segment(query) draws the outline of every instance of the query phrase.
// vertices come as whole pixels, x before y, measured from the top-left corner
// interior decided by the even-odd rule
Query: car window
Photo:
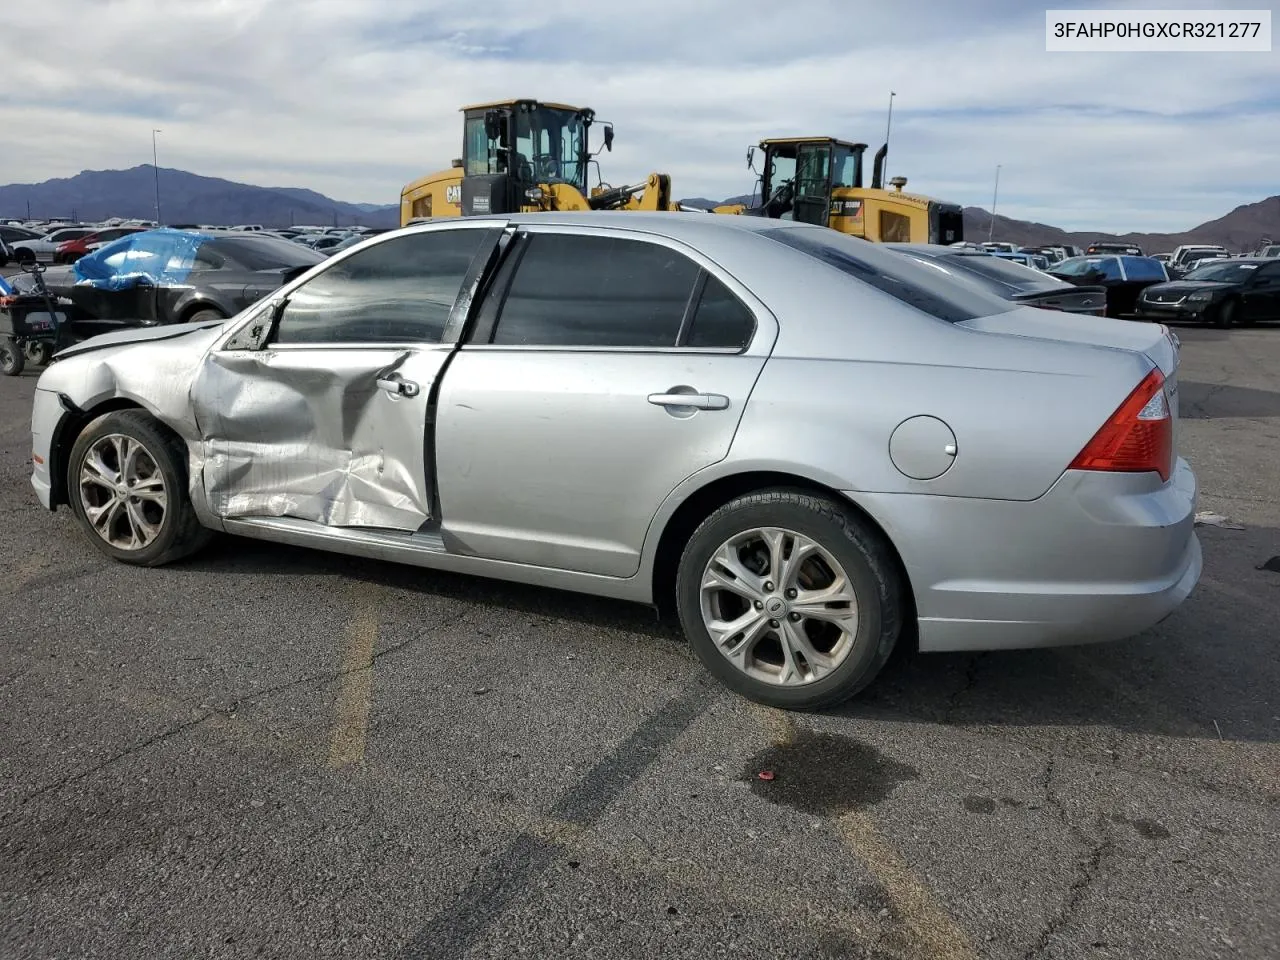
[[[228,238],[224,237],[208,241],[205,246],[249,270],[287,269],[314,265],[323,262],[325,258],[295,242],[269,237],[247,235],[243,237]]]
[[[813,257],[856,280],[869,285],[933,317],[952,323],[1008,312],[1016,308],[1015,304],[970,284],[957,281],[944,271],[889,250],[878,249],[876,244],[824,228],[808,229],[794,227],[771,230],[761,235]]]
[[[1280,279],[1280,261],[1264,264],[1259,267],[1254,275],[1257,280],[1272,283]]]
[[[1239,262],[1214,260],[1192,270],[1183,279],[1193,281],[1209,281],[1229,283],[1238,283],[1250,279],[1258,268],[1258,263]]]
[[[547,233],[532,233],[501,308],[492,340],[494,344],[575,347],[675,347],[700,267],[681,253],[659,244],[623,238]]]
[[[439,342],[473,258],[488,233],[480,229],[458,229],[397,236],[337,262],[290,293],[273,340],[279,343],[320,343]]]
[[[693,316],[683,346],[704,348],[727,348],[744,349],[748,344],[755,330],[755,319],[749,309],[716,277],[708,275]]]
[[[226,257],[217,251],[211,242],[204,242],[199,246],[194,254],[192,268],[196,270],[214,270],[226,268],[227,263]]]
[[[1149,258],[1133,257],[1124,257],[1124,270],[1129,280],[1144,281],[1157,281],[1162,282],[1166,279],[1163,269],[1158,261]]]

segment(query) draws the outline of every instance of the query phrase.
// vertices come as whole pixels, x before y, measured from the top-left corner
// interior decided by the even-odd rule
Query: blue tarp
[[[182,230],[156,229],[127,235],[75,261],[74,272],[77,284],[110,291],[124,290],[138,285],[167,286],[184,284],[193,266],[195,253],[202,243],[211,238],[206,234]]]
[[[13,288],[7,283],[3,277],[0,277],[0,296],[5,296],[12,295],[14,292]]]

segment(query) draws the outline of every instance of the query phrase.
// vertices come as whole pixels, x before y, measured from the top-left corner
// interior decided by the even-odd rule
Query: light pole
[[[156,222],[157,226],[162,225],[160,197],[160,190],[158,164],[156,141],[156,135],[163,131],[153,128],[152,132],[153,146],[153,168],[155,179],[155,194]]]
[[[888,184],[887,168],[888,146],[890,137],[893,103],[896,93],[891,91],[890,96],[886,129],[885,146],[886,150],[885,157],[885,168],[883,172],[884,179],[884,183]]]
[[[995,181],[995,185],[993,195],[993,201],[990,220],[988,241],[990,242],[993,236],[996,207],[998,196],[998,187],[1001,165],[998,164],[996,168]]]

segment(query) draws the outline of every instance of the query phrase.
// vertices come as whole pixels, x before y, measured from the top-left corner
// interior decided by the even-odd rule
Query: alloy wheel
[[[858,603],[851,580],[834,556],[814,540],[787,528],[770,527],[746,530],[725,541],[710,557],[700,583],[700,607],[704,624],[717,650],[742,672],[755,679],[777,686],[798,686],[818,681],[839,667],[854,649],[858,628]]]
[[[79,479],[79,493],[86,518],[95,532],[109,545],[121,550],[140,550],[152,543],[160,533],[168,506],[168,492],[165,478],[154,458],[142,443],[135,438],[120,434],[110,434],[95,441],[86,453],[81,463]]]

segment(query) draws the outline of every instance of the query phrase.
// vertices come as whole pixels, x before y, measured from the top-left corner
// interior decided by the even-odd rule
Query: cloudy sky
[[[605,178],[617,186],[656,170],[672,174],[677,197],[722,197],[751,191],[744,149],[763,136],[822,132],[878,145],[883,141],[889,92],[895,92],[889,168],[922,194],[990,208],[995,167],[1002,164],[998,212],[1075,229],[1183,229],[1280,191],[1280,53],[1046,53],[1044,5],[1018,0],[643,0],[461,0],[43,0],[5,5],[0,94],[0,183],[26,182],[151,162],[151,128],[159,128],[160,165],[265,185],[308,187],[346,201],[394,203],[404,182],[448,164],[461,150],[461,104],[523,95],[593,107],[618,133],[614,151],[602,157]],[[1273,3],[1104,2],[1052,3],[1051,7],[1239,8]]]

